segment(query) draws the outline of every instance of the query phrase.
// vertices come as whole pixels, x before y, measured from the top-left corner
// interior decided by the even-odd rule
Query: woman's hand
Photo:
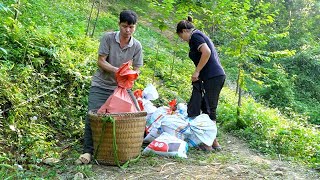
[[[191,78],[192,82],[194,82],[198,80],[199,80],[199,72],[197,71],[195,71],[192,76]]]

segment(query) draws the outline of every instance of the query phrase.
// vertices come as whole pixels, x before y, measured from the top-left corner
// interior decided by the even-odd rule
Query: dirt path
[[[129,165],[129,167],[124,170],[117,167],[92,165],[94,175],[88,179],[91,179],[166,179],[217,179],[221,180],[238,179],[270,179],[305,180],[303,179],[312,180],[320,179],[320,173],[295,164],[290,163],[286,161],[276,160],[260,155],[249,149],[246,143],[233,136],[226,134],[222,134],[220,138],[220,142],[224,147],[224,151],[213,153],[208,153],[196,150],[190,150],[188,153],[188,159],[170,158],[156,156],[150,157],[142,157],[138,162]],[[77,179],[76,175],[74,179]]]

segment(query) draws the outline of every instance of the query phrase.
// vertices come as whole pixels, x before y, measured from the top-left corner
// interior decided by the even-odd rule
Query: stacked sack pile
[[[141,109],[147,112],[147,121],[146,123],[144,143],[150,143],[143,151],[143,154],[152,153],[167,156],[175,156],[187,158],[188,147],[197,147],[201,144],[204,144],[211,147],[215,138],[216,138],[217,130],[216,124],[211,120],[207,114],[202,114],[195,117],[188,117],[187,110],[187,105],[183,103],[176,104],[176,100],[172,100],[168,106],[155,107],[151,101],[155,100],[159,97],[156,88],[150,83],[142,92],[139,90],[135,91],[135,95],[138,100]]]

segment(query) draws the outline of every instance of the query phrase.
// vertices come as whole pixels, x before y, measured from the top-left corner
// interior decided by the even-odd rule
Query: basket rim
[[[102,117],[106,117],[110,116],[115,117],[120,116],[118,117],[127,116],[132,116],[136,117],[145,116],[147,115],[147,112],[146,111],[132,112],[125,112],[113,113],[109,113],[99,114],[97,113],[97,109],[92,109],[94,110],[89,110],[88,114],[92,116]]]

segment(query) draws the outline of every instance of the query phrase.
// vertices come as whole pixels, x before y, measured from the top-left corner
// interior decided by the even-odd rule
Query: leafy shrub
[[[60,146],[62,140],[67,137],[77,138],[83,134],[83,118],[86,114],[87,105],[87,96],[90,83],[90,77],[93,71],[97,46],[97,41],[84,36],[82,17],[83,9],[78,7],[86,7],[74,1],[70,1],[71,4],[59,3],[47,6],[45,1],[35,0],[27,2],[21,1],[19,8],[20,14],[17,19],[12,19],[12,14],[8,13],[0,17],[1,22],[0,31],[1,35],[0,42],[8,54],[0,54],[0,108],[6,112],[1,112],[1,143],[11,148],[1,148],[1,152],[7,152],[5,160],[6,167],[13,167],[6,170],[14,173],[17,168],[14,164],[32,170],[32,165],[39,166],[44,157],[59,157],[57,146]],[[68,17],[73,19],[66,20],[65,13],[69,13]],[[46,14],[37,14],[45,10]],[[28,176],[27,170],[24,175]],[[69,9],[71,7],[79,9]],[[32,20],[28,18],[33,16]],[[70,20],[73,24],[68,23]]]
[[[236,99],[234,93],[224,87],[222,94],[220,103],[218,107],[218,116],[222,123],[222,127],[227,130],[235,133],[245,138],[253,148],[257,149],[262,152],[275,155],[280,155],[287,159],[294,158],[295,160],[302,161],[314,167],[319,166],[320,136],[319,130],[318,130],[313,126],[308,124],[304,118],[300,116],[296,116],[290,119],[285,116],[278,110],[269,108],[261,104],[255,102],[253,98],[247,97],[241,108],[241,114],[240,118],[242,122],[242,126],[239,126],[236,116]]]
[[[295,85],[294,83],[293,90],[296,97],[295,102],[293,108],[298,112],[303,113],[309,117],[308,121],[315,124],[320,124],[320,114],[319,110],[320,106],[320,87],[319,76],[320,72],[319,51],[320,50],[319,45],[315,44],[315,46],[306,50],[302,51],[293,58],[291,59],[284,59],[283,62],[284,66],[291,75],[296,76]]]

